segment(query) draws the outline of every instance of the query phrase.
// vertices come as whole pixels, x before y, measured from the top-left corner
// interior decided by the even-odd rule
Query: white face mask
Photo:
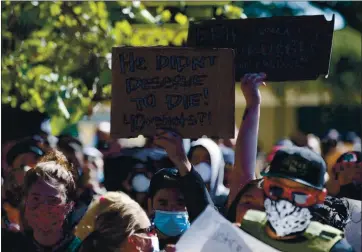
[[[203,162],[194,166],[194,168],[200,175],[205,183],[206,183],[210,182],[211,178],[211,166],[207,163]]]
[[[265,210],[267,214],[267,218],[269,222],[274,229],[276,233],[279,237],[283,237],[294,233],[304,231],[309,225],[311,221],[312,217],[309,208],[301,208],[294,205],[290,202],[282,199],[276,201],[266,198],[264,202]]]
[[[145,176],[146,175],[141,174],[137,174],[132,180],[132,187],[134,190],[135,191],[141,193],[147,192],[150,185],[150,179]]]

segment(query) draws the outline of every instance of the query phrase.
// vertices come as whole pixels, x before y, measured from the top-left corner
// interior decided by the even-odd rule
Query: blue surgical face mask
[[[166,211],[162,211],[156,210],[155,213],[154,224],[157,229],[164,234],[171,237],[178,236],[182,234],[188,229],[189,229],[190,225],[188,213],[185,211],[178,212]]]

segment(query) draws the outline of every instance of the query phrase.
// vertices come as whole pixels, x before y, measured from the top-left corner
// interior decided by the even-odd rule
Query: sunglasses
[[[148,236],[153,236],[157,235],[156,229],[153,226],[149,226],[151,227],[139,229],[134,232],[134,234],[146,234]]]
[[[302,191],[301,189],[297,189],[287,188],[273,181],[273,182],[269,180],[265,179],[264,182],[264,186],[263,186],[265,194],[270,198],[274,200],[276,200],[282,198],[286,199],[293,203],[297,206],[302,207],[307,207],[313,205],[317,203],[317,195],[309,192]]]

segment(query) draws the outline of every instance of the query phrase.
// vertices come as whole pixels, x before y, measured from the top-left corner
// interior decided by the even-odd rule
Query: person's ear
[[[327,195],[327,191],[325,188],[320,192],[318,193],[317,198],[317,203],[319,204],[323,204]]]
[[[137,248],[138,246],[137,241],[133,235],[129,236],[127,240],[128,242],[129,243],[124,245],[129,248],[130,248],[134,251],[138,251]]]

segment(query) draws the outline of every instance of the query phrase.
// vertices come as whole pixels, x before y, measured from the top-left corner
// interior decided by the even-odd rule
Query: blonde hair
[[[124,193],[120,192],[107,192],[106,194],[94,199],[84,216],[75,229],[75,235],[82,240],[86,239],[89,234],[96,231],[99,236],[108,236],[107,238],[108,242],[115,240],[120,244],[124,238],[126,238],[139,229],[148,228],[151,224],[147,216],[147,215],[139,204]]]

